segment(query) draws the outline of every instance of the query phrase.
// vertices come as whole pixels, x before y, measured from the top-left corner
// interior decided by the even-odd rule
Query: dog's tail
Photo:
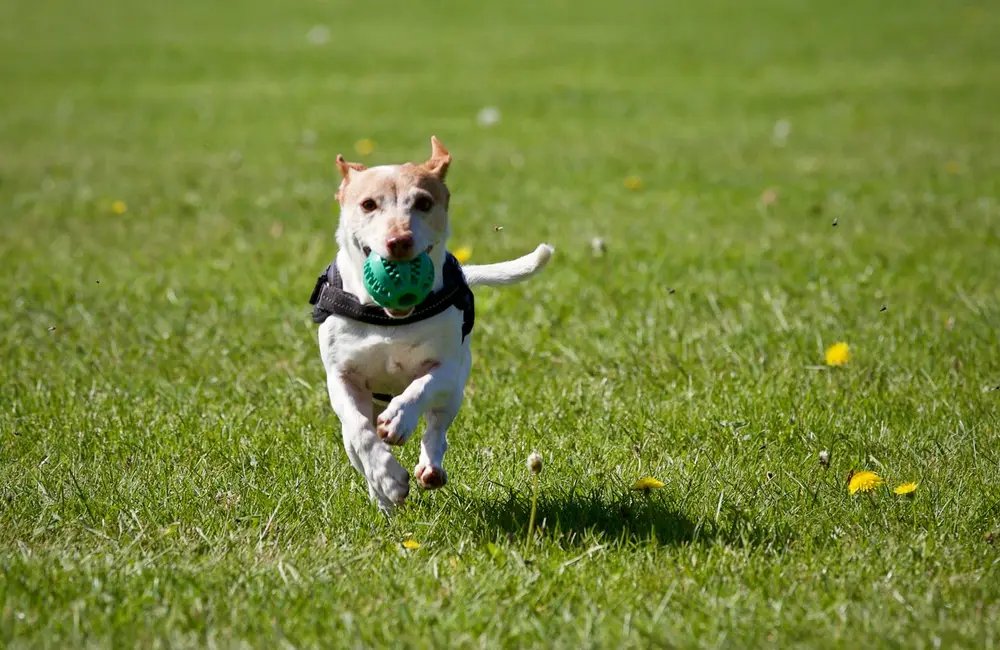
[[[546,266],[554,251],[553,247],[547,244],[540,244],[533,252],[516,259],[494,264],[482,265],[464,266],[463,271],[469,286],[491,286],[515,284],[529,278],[537,273]]]

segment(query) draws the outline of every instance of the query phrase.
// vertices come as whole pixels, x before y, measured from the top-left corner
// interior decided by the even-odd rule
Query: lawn
[[[1000,640],[1000,4],[984,0],[662,1],[430,2],[41,0],[0,4],[0,645],[8,647],[777,647],[998,648]],[[506,260],[548,240],[558,249],[550,267],[527,285],[478,291],[473,373],[445,462],[451,482],[440,492],[418,491],[391,521],[377,511],[347,460],[328,398],[307,301],[316,276],[334,255],[336,153],[370,164],[424,159],[433,133],[451,149],[452,247],[471,246],[473,262]],[[526,543],[532,481],[524,459],[541,452],[537,536]],[[848,492],[850,470],[872,470],[886,482],[867,494]],[[847,366],[827,367],[823,350],[840,341],[851,347]],[[666,484],[648,493],[630,489],[646,475]],[[903,481],[920,482],[912,498],[892,494]],[[399,453],[411,469],[419,451],[413,441]],[[494,125],[476,119],[488,106],[500,111]]]

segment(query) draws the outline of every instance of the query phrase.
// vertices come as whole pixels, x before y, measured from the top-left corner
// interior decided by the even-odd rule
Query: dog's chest
[[[462,314],[454,307],[427,320],[402,326],[386,327],[366,324],[336,316],[329,317],[319,328],[319,340],[323,362],[328,372],[334,369],[363,382],[368,390],[393,394],[400,392],[416,377],[426,373],[432,366],[452,358],[459,358],[463,347],[462,334]]]

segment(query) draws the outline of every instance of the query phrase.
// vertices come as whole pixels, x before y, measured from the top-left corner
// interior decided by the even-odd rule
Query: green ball
[[[414,307],[422,302],[432,291],[434,280],[434,269],[432,261],[425,251],[409,262],[395,262],[384,259],[372,251],[367,258],[364,265],[363,278],[365,287],[376,303],[387,309],[402,310]]]

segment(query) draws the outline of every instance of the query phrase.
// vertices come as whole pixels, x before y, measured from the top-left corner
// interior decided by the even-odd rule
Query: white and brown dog
[[[320,324],[318,337],[332,407],[341,421],[344,446],[352,464],[366,479],[370,498],[386,513],[404,501],[409,491],[409,476],[388,447],[406,443],[423,414],[427,423],[415,476],[420,486],[427,489],[442,487],[448,478],[442,464],[447,445],[446,432],[459,411],[471,366],[470,335],[474,318],[474,304],[470,286],[511,284],[526,279],[544,268],[554,250],[544,243],[528,255],[503,263],[463,267],[447,252],[449,191],[444,181],[452,156],[434,136],[430,160],[423,163],[368,167],[336,157],[342,179],[337,196],[340,207],[340,221],[336,236],[339,250],[334,261],[319,278],[311,300],[314,320]],[[363,285],[364,262],[371,251],[386,259],[406,262],[427,251],[435,270],[433,291],[425,301],[406,312],[379,308]]]

